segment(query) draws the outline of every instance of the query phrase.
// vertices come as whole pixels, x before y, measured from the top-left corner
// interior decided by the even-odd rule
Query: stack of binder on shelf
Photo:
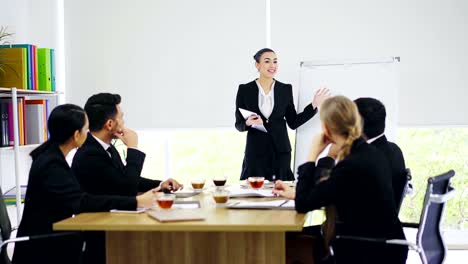
[[[12,205],[16,204],[16,187],[13,187],[5,193],[3,195],[5,204],[8,205]],[[21,185],[21,202],[24,203],[24,200],[26,192],[27,186],[25,185]]]
[[[47,122],[48,104],[48,100],[27,100],[23,97],[19,97],[17,102],[18,112],[19,145],[36,144],[40,144],[48,139]],[[14,121],[12,100],[8,98],[0,98],[0,114],[1,118],[0,123],[0,147],[10,146],[14,145]]]
[[[37,48],[37,46],[29,44],[15,44],[11,45],[0,45],[0,62],[3,66],[3,71],[0,71],[0,87],[8,88],[13,87],[20,89],[48,91],[55,91],[56,87],[55,82],[55,54],[54,49],[46,48]]]

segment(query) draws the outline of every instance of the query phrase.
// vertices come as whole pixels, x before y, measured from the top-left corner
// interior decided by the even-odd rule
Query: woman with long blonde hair
[[[324,207],[336,209],[336,218],[333,222],[335,233],[341,235],[358,236],[372,238],[395,239],[405,239],[401,224],[397,216],[393,199],[392,183],[387,161],[381,152],[361,138],[362,122],[357,108],[354,102],[343,96],[335,96],[324,101],[320,111],[320,116],[322,124],[322,132],[314,138],[310,148],[307,162],[298,168],[299,179],[295,190],[286,187],[281,181],[277,184],[274,192],[282,196],[295,199],[296,211],[303,213]],[[349,243],[338,240],[334,245],[336,263],[405,263],[407,255],[407,249],[403,247],[379,245],[354,241]],[[327,156],[316,162],[319,155],[328,145],[332,145]],[[324,234],[326,240],[334,235]],[[325,178],[323,171],[328,172]]]

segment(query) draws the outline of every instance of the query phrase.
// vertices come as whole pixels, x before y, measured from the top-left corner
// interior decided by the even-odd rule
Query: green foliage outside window
[[[455,170],[456,174],[452,182],[453,186],[457,191],[456,196],[448,202],[445,213],[444,228],[455,229],[468,229],[468,128],[399,128],[397,142],[404,154],[407,167],[411,169],[413,177],[412,182],[415,188],[415,195],[404,199],[400,215],[401,220],[405,222],[418,222],[428,177],[435,176],[451,169]],[[246,133],[240,133],[233,129],[208,130],[180,130],[159,135],[154,132],[140,132],[140,147],[147,155],[142,175],[149,178],[162,179],[166,170],[165,149],[169,149],[171,160],[169,165],[172,176],[182,182],[188,184],[191,178],[202,176],[208,181],[216,175],[225,175],[228,179],[228,183],[239,183],[240,170],[242,163]],[[294,132],[290,133],[291,142],[294,142]],[[167,138],[170,140],[166,142],[162,138]]]

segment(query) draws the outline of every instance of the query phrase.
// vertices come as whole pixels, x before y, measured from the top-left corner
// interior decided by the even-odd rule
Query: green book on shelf
[[[46,91],[52,91],[52,79],[51,58],[51,50],[48,48],[38,48],[37,51],[38,65],[38,69],[39,89],[37,90]]]

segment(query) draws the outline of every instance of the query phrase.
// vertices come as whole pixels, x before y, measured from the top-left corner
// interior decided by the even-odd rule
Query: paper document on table
[[[122,210],[114,209],[110,210],[111,213],[115,213],[128,214],[137,214],[142,213],[150,209],[148,208],[137,208],[137,210]]]
[[[148,211],[147,214],[161,222],[184,221],[195,221],[204,220],[206,217],[205,212],[200,209],[181,209],[177,210],[172,210],[152,211]]]
[[[258,190],[250,189],[244,189],[237,187],[233,187],[229,188],[225,188],[229,191],[229,196],[232,197],[274,197],[275,195],[273,194],[271,189],[262,189]]]
[[[239,110],[245,120],[246,120],[251,116],[253,115],[260,116],[254,112],[250,111],[245,109],[239,108]],[[252,125],[252,128],[259,130],[267,133],[266,127],[265,129],[264,125]]]
[[[237,209],[272,209],[285,210],[283,209],[290,210],[294,210],[294,200],[275,200],[271,201],[239,201],[239,202],[228,205],[228,208]],[[291,206],[292,203],[292,208]]]
[[[295,209],[295,200],[287,200],[287,202],[280,206],[283,208],[294,209]]]
[[[184,209],[188,209],[201,208],[200,202],[198,201],[175,201],[173,205],[172,204],[172,208]]]

